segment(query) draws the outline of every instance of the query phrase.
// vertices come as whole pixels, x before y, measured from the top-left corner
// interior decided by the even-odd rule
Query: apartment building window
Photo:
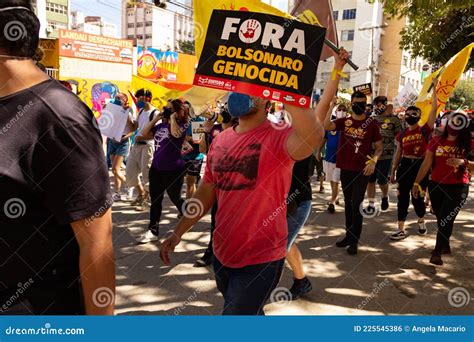
[[[337,11],[333,11],[333,18],[334,20],[338,20],[338,16],[339,12],[336,10]]]
[[[408,66],[408,58],[407,56],[403,56],[402,62],[403,66],[409,67]]]
[[[141,28],[139,27],[143,27],[143,22],[138,22],[136,26],[136,27]]]
[[[147,39],[151,39],[152,37],[152,35],[150,34],[146,34],[145,38]]]
[[[404,86],[406,82],[406,80],[405,76],[401,76],[400,79],[400,85]]]
[[[48,21],[48,28],[51,30],[56,30],[62,28],[62,29],[66,29],[67,27],[68,26],[64,23],[57,22],[53,21]]]
[[[133,35],[128,35],[127,38],[131,40],[132,40],[136,37]]]
[[[152,21],[147,21],[146,24],[147,27],[149,27],[153,25]]]
[[[136,38],[140,40],[143,40],[143,35],[137,35]]]
[[[130,28],[134,28],[135,24],[134,26],[134,23],[128,23],[127,27]]]
[[[48,2],[46,4],[46,11],[67,15],[68,11],[67,10],[67,6],[62,5],[54,3]]]
[[[355,19],[356,17],[356,9],[348,9],[343,11],[343,20],[348,20]]]
[[[129,10],[127,13],[128,16],[130,17],[134,15],[134,11],[133,10]]]
[[[341,31],[342,42],[343,41],[353,41],[354,39],[354,30],[345,30]]]
[[[147,15],[152,14],[152,10],[147,9],[146,12]]]

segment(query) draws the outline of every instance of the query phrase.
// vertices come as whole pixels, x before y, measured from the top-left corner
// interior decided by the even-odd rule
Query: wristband
[[[417,186],[418,189],[420,193],[420,196],[423,197],[425,196],[425,191],[424,193],[423,189],[419,183],[414,183],[413,186]]]
[[[377,163],[377,159],[376,161],[375,157],[367,156],[368,159],[365,164],[368,165],[366,164],[372,163],[376,164]]]
[[[338,69],[333,68],[332,73],[332,80],[336,80],[338,74],[339,75],[342,77],[347,77],[348,75],[341,70],[336,70]]]

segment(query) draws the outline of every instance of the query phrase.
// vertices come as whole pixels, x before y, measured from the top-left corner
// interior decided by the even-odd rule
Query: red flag
[[[333,14],[332,5],[330,0],[296,0],[291,15],[297,17],[302,21],[310,24],[322,26],[327,28],[326,39],[338,46],[337,32],[333,18]],[[333,56],[332,50],[327,46],[325,45],[321,54],[320,60],[324,60]]]

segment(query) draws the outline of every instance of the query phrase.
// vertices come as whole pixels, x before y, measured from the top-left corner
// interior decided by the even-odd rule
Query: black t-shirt
[[[294,164],[292,176],[292,181],[287,199],[287,211],[288,215],[291,215],[299,204],[305,201],[312,200],[312,193],[310,181],[311,176],[314,174],[315,158],[312,154],[311,156],[303,160],[299,161]]]
[[[79,249],[70,223],[104,213],[111,205],[109,180],[100,133],[94,124],[95,120],[90,109],[73,94],[56,81],[48,80],[30,88],[0,99],[0,299],[10,298],[12,292],[18,293],[19,284],[30,283],[29,289],[21,291],[26,298],[47,283],[55,287],[49,290],[57,291],[79,278]]]

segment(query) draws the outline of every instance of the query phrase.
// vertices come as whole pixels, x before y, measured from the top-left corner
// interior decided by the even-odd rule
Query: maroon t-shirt
[[[407,129],[399,133],[396,138],[397,142],[401,144],[403,153],[403,156],[414,156],[419,158],[423,158],[425,154],[428,145],[428,141],[431,135],[432,131],[430,127],[426,125],[421,127],[419,126],[413,130]]]
[[[341,169],[360,172],[364,169],[369,156],[371,156],[373,143],[380,141],[382,139],[379,125],[375,119],[371,117],[369,117],[363,120],[356,120],[350,117],[348,118],[343,118],[335,120],[336,130],[341,132],[341,137],[339,143],[337,154],[337,161],[336,166]]]

